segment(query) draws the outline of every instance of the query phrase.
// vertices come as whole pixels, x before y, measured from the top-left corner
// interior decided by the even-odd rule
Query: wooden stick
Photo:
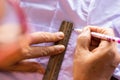
[[[55,45],[59,44],[63,44],[65,47],[65,51],[60,54],[56,55],[50,57],[46,71],[44,75],[43,80],[57,80],[60,69],[64,58],[65,53],[69,39],[73,28],[73,24],[71,22],[63,21],[60,27],[59,31],[61,31],[65,34],[65,38],[62,40],[55,43]]]

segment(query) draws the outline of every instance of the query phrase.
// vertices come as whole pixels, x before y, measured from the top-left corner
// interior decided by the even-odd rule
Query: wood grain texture
[[[73,24],[71,22],[63,21],[60,27],[59,31],[62,31],[65,35],[64,39],[59,41],[55,43],[55,45],[60,44],[64,45],[65,47],[65,51],[60,54],[56,55],[50,57],[47,68],[46,67],[46,71],[44,75],[43,80],[57,80],[58,78],[59,73],[64,57],[65,53],[69,40],[71,33],[73,29]]]

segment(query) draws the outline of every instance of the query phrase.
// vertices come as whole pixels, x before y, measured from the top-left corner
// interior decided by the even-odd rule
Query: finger
[[[113,36],[114,36],[114,32],[113,32],[112,28],[99,27],[93,26],[87,26],[90,28],[91,32],[95,32],[108,35]]]
[[[21,62],[16,64],[9,67],[9,68],[3,70],[5,71],[9,71],[22,72],[36,72],[44,74],[45,73],[45,69],[42,67],[43,66],[35,62],[22,62],[24,61]]]
[[[90,44],[91,38],[90,31],[91,30],[87,27],[83,29],[82,33],[78,36],[77,43],[77,47],[81,49],[88,49]]]
[[[36,58],[38,57],[49,56],[58,54],[64,51],[65,49],[66,48],[62,45],[56,45],[52,46],[42,47],[38,46],[40,47],[36,46],[30,47],[30,49],[26,52],[23,53],[23,59]]]
[[[107,35],[114,36],[114,33],[112,29],[110,28],[102,28],[93,26],[89,26],[89,27],[93,33],[94,32],[95,32]],[[112,45],[114,43],[112,42],[106,41],[101,39],[100,43],[98,47],[99,50],[99,48],[102,49],[107,48],[107,47]]]
[[[64,38],[64,33],[62,32],[51,33],[47,32],[35,32],[37,33],[33,33],[30,35],[31,39],[31,44],[35,44],[45,42],[55,42]]]

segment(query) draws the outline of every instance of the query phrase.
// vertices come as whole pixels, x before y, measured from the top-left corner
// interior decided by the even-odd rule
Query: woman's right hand
[[[100,39],[93,37],[92,38],[90,32],[95,32],[111,36],[114,36],[113,30],[109,28],[104,28],[89,26],[91,27],[86,27],[78,37],[75,53],[74,62],[74,80],[110,80],[110,78],[112,75],[115,69],[119,63],[120,61],[120,55],[118,53],[117,46],[116,48],[116,43],[111,41],[111,42]]]

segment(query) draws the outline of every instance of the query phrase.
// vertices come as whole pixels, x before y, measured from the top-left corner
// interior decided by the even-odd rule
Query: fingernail
[[[58,52],[59,53],[63,52],[65,48],[65,46],[63,45],[56,45]]]
[[[63,39],[64,37],[64,33],[62,32],[58,32],[56,33],[59,39]]]

